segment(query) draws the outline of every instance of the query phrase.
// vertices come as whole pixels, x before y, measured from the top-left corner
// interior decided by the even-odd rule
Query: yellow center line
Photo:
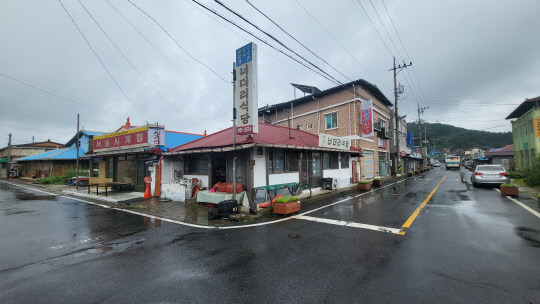
[[[433,196],[446,177],[446,174],[423,202],[413,213],[402,226],[401,229],[400,235],[404,235],[406,231],[412,224],[420,212],[425,206]]]

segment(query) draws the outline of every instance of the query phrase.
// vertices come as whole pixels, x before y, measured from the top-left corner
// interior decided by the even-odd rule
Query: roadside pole
[[[76,188],[78,191],[79,185],[79,139],[80,141],[79,132],[79,114],[77,114],[77,128],[76,147],[76,154],[77,152],[76,159]]]
[[[236,82],[236,64],[237,63],[233,62],[233,130],[232,128],[233,134],[233,158],[232,162],[233,166],[232,170],[233,174],[233,200],[236,200],[237,193],[236,192],[236,154],[235,146],[236,142],[236,131],[237,133],[236,124],[236,86],[235,88]]]

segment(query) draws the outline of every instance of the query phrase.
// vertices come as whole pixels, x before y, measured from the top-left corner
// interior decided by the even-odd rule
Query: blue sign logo
[[[252,61],[253,50],[252,43],[250,43],[236,50],[236,65],[237,67],[249,62]]]
[[[414,146],[414,144],[413,133],[407,133],[407,146],[410,147]]]

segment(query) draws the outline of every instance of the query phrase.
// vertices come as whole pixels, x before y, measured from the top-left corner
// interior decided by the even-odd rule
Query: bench
[[[88,190],[88,194],[90,194],[90,188],[95,186],[96,188],[96,195],[99,195],[99,187],[104,187],[105,189],[105,196],[107,196],[108,192],[107,190],[110,186],[111,190],[114,188],[118,188],[120,192],[123,185],[124,186],[130,186],[130,184],[129,183],[121,182],[101,182],[99,183],[95,183],[89,184]]]
[[[306,184],[298,183],[294,182],[296,183],[289,183],[279,184],[264,186],[256,187],[254,188],[257,194],[258,190],[265,190],[268,196],[272,201],[273,198],[272,193],[277,190],[286,189],[294,196],[296,192],[300,189],[309,189],[310,193],[310,198],[312,195],[312,191],[310,185]]]

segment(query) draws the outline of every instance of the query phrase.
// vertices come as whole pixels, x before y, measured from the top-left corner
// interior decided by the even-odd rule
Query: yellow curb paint
[[[406,231],[412,224],[420,212],[425,206],[433,196],[446,177],[448,175],[445,175],[433,190],[423,202],[413,213],[402,226],[401,228],[401,232],[397,234],[404,235]]]

